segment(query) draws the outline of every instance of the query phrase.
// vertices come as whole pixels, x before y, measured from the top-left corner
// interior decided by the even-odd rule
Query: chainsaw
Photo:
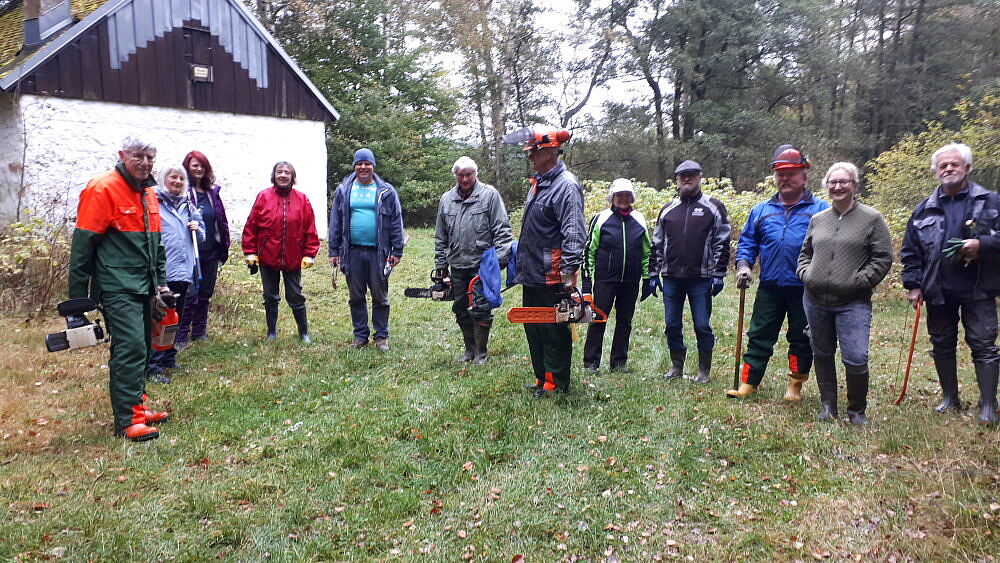
[[[551,307],[513,307],[508,310],[507,317],[509,322],[526,324],[547,323],[606,323],[608,318],[607,314],[594,305],[592,295],[581,293],[579,289],[574,289],[573,293],[566,294],[558,303]]]
[[[408,288],[404,289],[404,296],[414,298],[428,298],[437,301],[453,300],[452,285],[449,277],[439,277],[432,274],[431,279],[433,283],[430,288]]]

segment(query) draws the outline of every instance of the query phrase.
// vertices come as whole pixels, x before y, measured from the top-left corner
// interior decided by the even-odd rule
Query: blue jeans
[[[810,344],[815,358],[832,358],[835,354],[839,342],[843,365],[855,367],[867,367],[872,313],[872,305],[870,301],[860,301],[834,307],[819,305],[811,300],[807,292],[803,294],[803,304],[810,332]]]
[[[678,278],[662,277],[662,291],[665,310],[664,314],[668,347],[671,350],[686,350],[683,338],[682,316],[685,296],[689,303],[697,341],[697,349],[704,351],[714,350],[715,338],[710,323],[712,308],[712,278]]]

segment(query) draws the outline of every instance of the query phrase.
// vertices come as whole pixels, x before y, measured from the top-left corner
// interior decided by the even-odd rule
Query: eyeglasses
[[[138,152],[134,152],[129,155],[130,159],[138,162],[147,161],[151,163],[155,162],[156,157],[155,153]]]
[[[854,184],[854,181],[849,179],[843,180],[836,179],[834,180],[828,180],[827,183],[828,186],[835,186],[839,185],[846,186]]]

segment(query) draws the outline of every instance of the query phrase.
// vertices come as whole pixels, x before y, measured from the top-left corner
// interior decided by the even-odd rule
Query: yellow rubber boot
[[[758,387],[747,383],[741,383],[739,388],[736,390],[727,390],[726,395],[731,398],[744,398],[752,394],[757,392]]]
[[[785,401],[794,402],[801,402],[802,400],[801,391],[803,383],[808,380],[808,373],[804,374],[796,373],[789,373],[786,391],[783,398]]]

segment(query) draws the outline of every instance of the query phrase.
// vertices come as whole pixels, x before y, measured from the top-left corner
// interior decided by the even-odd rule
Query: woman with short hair
[[[845,374],[848,402],[847,412],[850,422],[856,425],[867,425],[866,411],[869,380],[868,354],[872,311],[872,291],[888,273],[892,259],[892,247],[887,224],[878,211],[855,200],[860,180],[857,167],[848,162],[840,162],[831,166],[823,180],[833,207],[815,214],[810,221],[798,261],[797,274],[804,284],[803,302],[810,333],[810,340],[814,358],[814,368],[822,405],[821,420],[837,419],[837,386],[835,354],[839,343]]]
[[[204,239],[204,225],[197,209],[188,199],[188,180],[184,166],[171,166],[163,169],[159,176],[159,184],[156,189],[160,212],[161,228],[161,239],[165,250],[167,285],[176,297],[176,311],[179,317],[184,314],[186,295],[193,278],[195,263],[195,236],[199,242]],[[169,383],[170,379],[164,374],[164,370],[177,368],[176,357],[177,349],[174,345],[163,351],[151,350],[147,373],[148,378],[159,383]]]
[[[299,338],[305,343],[311,343],[306,312],[306,299],[302,293],[301,278],[302,270],[313,267],[319,247],[319,242],[313,209],[306,195],[292,186],[296,183],[295,168],[288,162],[280,161],[274,165],[270,178],[272,185],[259,193],[244,227],[242,245],[245,261],[253,273],[258,266],[262,283],[268,342],[275,340],[280,294],[279,286],[280,278],[284,278],[285,299],[292,310],[298,329]]]

